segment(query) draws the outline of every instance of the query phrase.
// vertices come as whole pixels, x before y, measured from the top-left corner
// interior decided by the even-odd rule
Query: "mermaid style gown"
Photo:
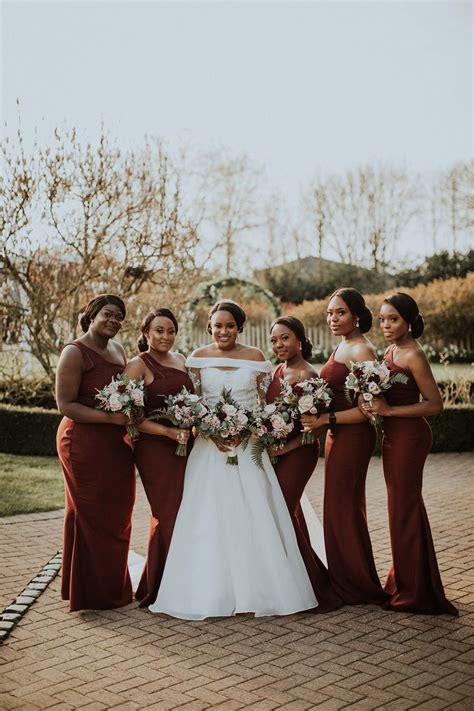
[[[384,474],[387,488],[389,522],[393,562],[384,589],[391,596],[386,605],[388,609],[426,614],[458,614],[456,608],[446,599],[439,571],[428,518],[422,496],[422,483],[424,463],[432,445],[432,432],[428,423],[423,417],[384,417],[383,424],[384,433],[382,446]],[[408,378],[407,384],[395,383],[386,393],[386,399],[389,405],[407,405],[419,402],[420,391],[411,373],[393,362],[393,347],[388,347],[385,356],[392,371],[404,373]]]
[[[333,587],[327,570],[312,546],[312,542],[301,504],[301,500],[304,494],[304,490],[316,467],[319,454],[319,439],[313,444],[301,446],[277,458],[277,462],[274,466],[276,475],[291,516],[300,551],[302,556],[315,593],[319,601],[319,605],[315,612],[322,613],[334,610],[342,606],[343,602]],[[284,364],[277,366],[267,394],[267,402],[271,403],[280,395]],[[301,436],[302,427],[300,423],[290,435],[289,439]],[[320,530],[322,534],[322,528],[319,523]]]
[[[325,482],[323,522],[329,573],[335,589],[346,604],[382,604],[389,598],[381,586],[376,569],[367,523],[365,488],[368,466],[375,446],[376,436],[375,430],[368,421],[354,424],[336,424],[333,432],[328,431],[325,446]],[[331,407],[336,413],[353,407],[345,397],[344,384],[349,370],[344,364],[336,360],[334,351],[319,373],[326,379],[334,394]]]
[[[153,612],[191,620],[253,612],[257,616],[290,614],[299,611],[315,608],[318,604],[299,549],[290,515],[273,468],[267,454],[263,455],[263,472],[251,459],[251,447],[237,446],[238,466],[226,465],[227,454],[219,451],[212,441],[198,437],[191,452],[186,469],[182,502],[179,510],[161,583],[156,600],[148,609]],[[211,406],[216,403],[224,386],[232,389],[233,397],[246,408],[253,408],[257,399],[257,375],[271,371],[271,363],[213,357],[188,359],[186,366],[200,370],[201,391]]]
[[[127,560],[131,531],[132,511],[135,498],[135,475],[132,449],[127,441],[125,428],[112,424],[83,423],[64,417],[61,421],[57,434],[57,449],[65,480],[65,512],[61,594],[63,600],[69,600],[71,610],[116,608],[132,603],[132,588],[127,566]],[[123,366],[109,361],[80,341],[73,341],[73,345],[82,352],[83,370],[78,399],[81,404],[92,408],[97,406],[96,393],[123,370]]]
[[[160,584],[177,514],[181,501],[187,458],[175,455],[177,443],[164,435],[154,435],[141,432],[134,446],[134,457],[151,510],[151,517],[146,561],[136,593],[136,597],[142,607],[154,601]],[[148,352],[139,355],[153,373],[155,379],[146,387],[145,408],[146,418],[155,410],[163,407],[165,396],[179,393],[184,385],[191,392],[192,383],[187,373],[175,368],[161,365]],[[188,452],[191,448],[191,442],[188,446]]]

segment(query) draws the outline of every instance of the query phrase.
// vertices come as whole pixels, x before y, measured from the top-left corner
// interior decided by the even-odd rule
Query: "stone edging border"
[[[60,571],[62,559],[62,553],[59,549],[58,551],[32,580],[28,584],[12,603],[7,606],[0,615],[0,645],[4,642],[23,616],[46,589],[51,582],[57,575]]]

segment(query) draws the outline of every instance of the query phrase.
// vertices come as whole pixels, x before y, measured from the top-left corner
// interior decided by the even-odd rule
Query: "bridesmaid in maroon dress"
[[[146,419],[139,425],[140,435],[134,446],[135,461],[151,508],[151,517],[146,564],[136,594],[142,608],[155,601],[160,584],[178,510],[181,502],[187,458],[175,455],[177,444],[188,442],[189,432],[177,428],[168,423]],[[178,393],[184,385],[192,393],[193,387],[185,366],[185,360],[182,354],[171,352],[178,330],[178,324],[171,310],[162,307],[148,314],[142,323],[142,335],[138,343],[141,353],[130,361],[125,371],[131,378],[143,378],[145,383],[145,418],[155,410],[163,407],[165,396]]]
[[[348,367],[351,361],[375,360],[375,349],[363,334],[370,330],[372,323],[372,316],[361,294],[353,288],[341,288],[334,292],[328,303],[327,322],[334,335],[341,337],[341,342],[320,371],[320,376],[326,379],[334,394],[329,413],[318,416],[305,416],[301,417],[304,427],[319,434],[323,426],[329,426],[325,448],[324,532],[329,573],[335,589],[346,604],[381,604],[389,597],[382,589],[377,573],[367,524],[365,486],[368,467],[376,442],[376,431],[368,422],[363,420],[358,407],[348,402],[344,390],[344,384],[349,371]]]
[[[327,570],[311,547],[310,538],[300,503],[306,485],[315,469],[319,454],[319,439],[314,444],[302,445],[302,426],[299,422],[283,447],[276,446],[269,448],[269,453],[279,458],[274,468],[292,519],[300,551],[319,604],[314,612],[319,613],[328,612],[342,606],[342,601],[332,586]],[[267,402],[271,403],[281,394],[281,380],[287,380],[292,384],[318,375],[307,359],[311,358],[312,345],[306,336],[304,326],[296,317],[284,316],[275,320],[271,329],[271,342],[273,351],[282,362],[276,369],[267,393]]]
[[[56,381],[56,396],[59,411],[64,415],[57,432],[57,448],[64,475],[66,494],[62,578],[62,598],[70,601],[70,610],[116,608],[132,602],[132,590],[127,564],[131,525],[131,517],[135,494],[135,480],[132,450],[125,438],[126,416],[121,413],[110,413],[97,409],[96,394],[124,369],[126,360],[122,345],[112,340],[120,329],[125,315],[125,305],[118,296],[102,295],[90,300],[79,322],[85,334],[64,348],[58,363]]]
[[[383,465],[388,494],[388,508],[393,562],[384,588],[391,595],[387,609],[428,614],[457,614],[456,608],[446,599],[440,576],[429,523],[422,497],[422,482],[424,463],[432,445],[432,431],[424,417],[441,412],[443,408],[441,396],[424,352],[416,340],[423,334],[424,324],[415,301],[408,295],[400,292],[385,298],[380,311],[380,321],[386,341],[390,344],[385,355],[391,369],[405,374],[408,378],[407,384],[394,384],[385,394],[385,399],[375,398],[372,406],[360,407],[369,417],[372,410],[383,417]]]

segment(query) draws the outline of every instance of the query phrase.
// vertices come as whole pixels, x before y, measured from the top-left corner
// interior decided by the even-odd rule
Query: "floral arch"
[[[256,297],[263,297],[270,307],[274,318],[278,317],[282,312],[280,303],[273,293],[259,284],[251,281],[234,277],[226,277],[221,279],[202,283],[197,289],[194,296],[187,305],[182,319],[184,324],[181,341],[182,348],[187,352],[191,350],[193,346],[191,342],[191,335],[197,307],[203,302],[209,306],[216,302],[222,289],[237,287],[249,298]]]

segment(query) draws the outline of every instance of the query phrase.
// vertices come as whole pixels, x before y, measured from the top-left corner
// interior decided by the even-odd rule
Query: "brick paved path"
[[[130,710],[135,709],[315,709],[453,709],[465,711],[474,709],[473,649],[474,635],[474,533],[472,523],[473,456],[468,454],[431,454],[426,470],[425,497],[447,594],[460,608],[460,618],[420,616],[385,612],[371,606],[348,607],[324,616],[301,615],[256,619],[248,615],[203,622],[186,622],[149,614],[132,605],[115,611],[68,613],[66,604],[59,600],[60,578],[56,578],[17,626],[1,649],[0,709],[41,709],[98,711],[102,709]],[[2,570],[1,608],[12,600],[61,545],[61,512],[0,519],[0,550]],[[372,460],[368,483],[369,522],[379,571],[383,578],[389,561],[385,498],[380,459]],[[133,547],[143,553],[147,530],[147,505],[140,490],[134,526]],[[308,489],[309,498],[320,514],[322,482],[320,466]]]

